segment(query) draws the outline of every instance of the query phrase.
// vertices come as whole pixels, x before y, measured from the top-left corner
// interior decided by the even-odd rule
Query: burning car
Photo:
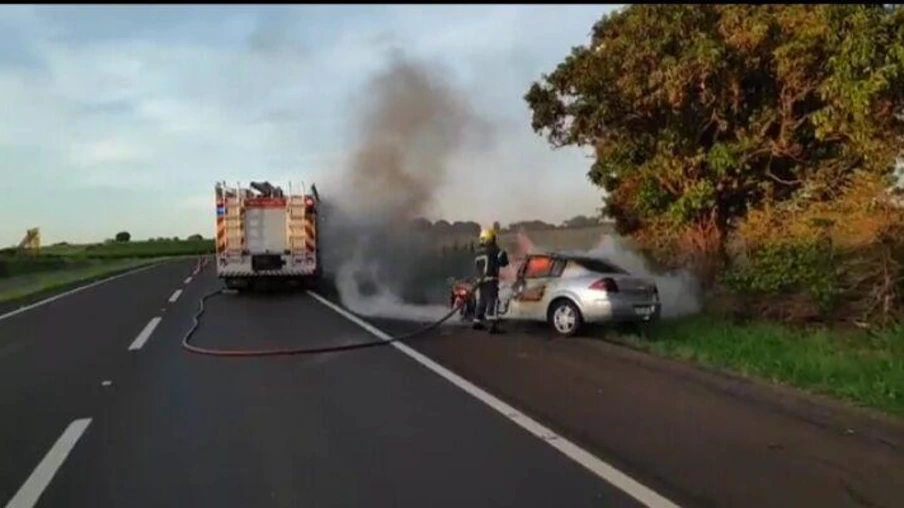
[[[648,322],[658,319],[661,313],[661,304],[657,287],[654,281],[633,275],[606,260],[587,256],[558,253],[527,254],[518,267],[514,282],[500,287],[499,315],[512,320],[548,322],[557,333],[564,336],[576,335],[584,323]],[[453,307],[462,304],[459,312],[463,320],[472,317],[476,307],[476,294],[472,294],[472,285],[467,280],[452,281],[450,292],[450,303]]]

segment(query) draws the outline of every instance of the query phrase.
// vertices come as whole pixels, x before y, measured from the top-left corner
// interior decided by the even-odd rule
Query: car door
[[[520,267],[513,288],[513,294],[508,313],[511,318],[533,320],[546,320],[545,312],[544,297],[547,291],[547,287],[553,277],[554,270],[557,266],[557,259],[551,255],[537,254],[526,257]]]

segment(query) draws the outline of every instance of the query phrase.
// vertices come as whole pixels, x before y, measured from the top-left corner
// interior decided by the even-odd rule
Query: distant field
[[[149,264],[154,263],[156,259],[146,258],[144,259],[115,259],[111,260],[87,259],[77,263],[70,263],[59,269],[17,274],[5,277],[0,277],[0,302],[15,299],[91,279],[97,278]]]
[[[205,254],[214,252],[213,240],[161,240],[159,241],[117,242],[82,245],[59,244],[43,248],[40,255],[17,254],[13,251],[0,252],[0,301],[16,298],[139,266],[164,258]]]
[[[161,240],[153,241],[114,242],[100,244],[78,245],[61,244],[48,247],[42,250],[42,255],[73,258],[117,259],[134,258],[145,258],[188,255],[200,255],[214,252],[214,240]]]

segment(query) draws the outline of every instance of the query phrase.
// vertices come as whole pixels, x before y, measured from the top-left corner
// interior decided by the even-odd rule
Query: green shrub
[[[62,269],[68,267],[71,263],[67,259],[60,256],[48,255],[34,256],[8,257],[0,258],[0,277],[9,277],[50,271]]]
[[[721,280],[727,287],[742,294],[757,296],[782,296],[804,294],[812,300],[822,314],[826,314],[832,311],[837,303],[841,289],[838,284],[839,280],[836,259],[830,244],[817,242],[809,242],[790,239],[783,241],[759,246],[747,252],[746,259],[737,263],[724,273]]]

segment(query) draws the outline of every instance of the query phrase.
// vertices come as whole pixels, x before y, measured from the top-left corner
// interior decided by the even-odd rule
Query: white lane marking
[[[183,291],[182,289],[177,289],[171,296],[169,299],[169,302],[172,303],[176,302],[181,295]]]
[[[75,294],[84,290],[104,284],[108,282],[154,268],[168,262],[164,261],[146,266],[140,267],[136,269],[88,284],[22,307],[4,314],[0,315],[0,321],[6,319],[52,302],[70,295]]]
[[[190,276],[184,280],[184,284],[188,284],[192,281],[192,277]]]
[[[392,342],[392,346],[490,407],[562,453],[608,483],[618,488],[638,501],[651,508],[679,508],[676,504],[647,487],[526,415],[453,372],[413,349],[399,342]],[[311,291],[306,292],[312,297],[381,340],[390,341],[392,337],[338,305]]]
[[[107,387],[112,385],[112,381],[108,380],[105,380],[101,382],[102,386]]]
[[[76,420],[70,423],[63,433],[11,500],[6,504],[6,508],[30,508],[35,506],[39,498],[48,485],[92,420],[88,418]]]
[[[159,324],[163,318],[157,317],[153,317],[148,323],[131,344],[128,349],[131,350],[137,350],[141,349],[147,340],[148,340],[155,329]]]

